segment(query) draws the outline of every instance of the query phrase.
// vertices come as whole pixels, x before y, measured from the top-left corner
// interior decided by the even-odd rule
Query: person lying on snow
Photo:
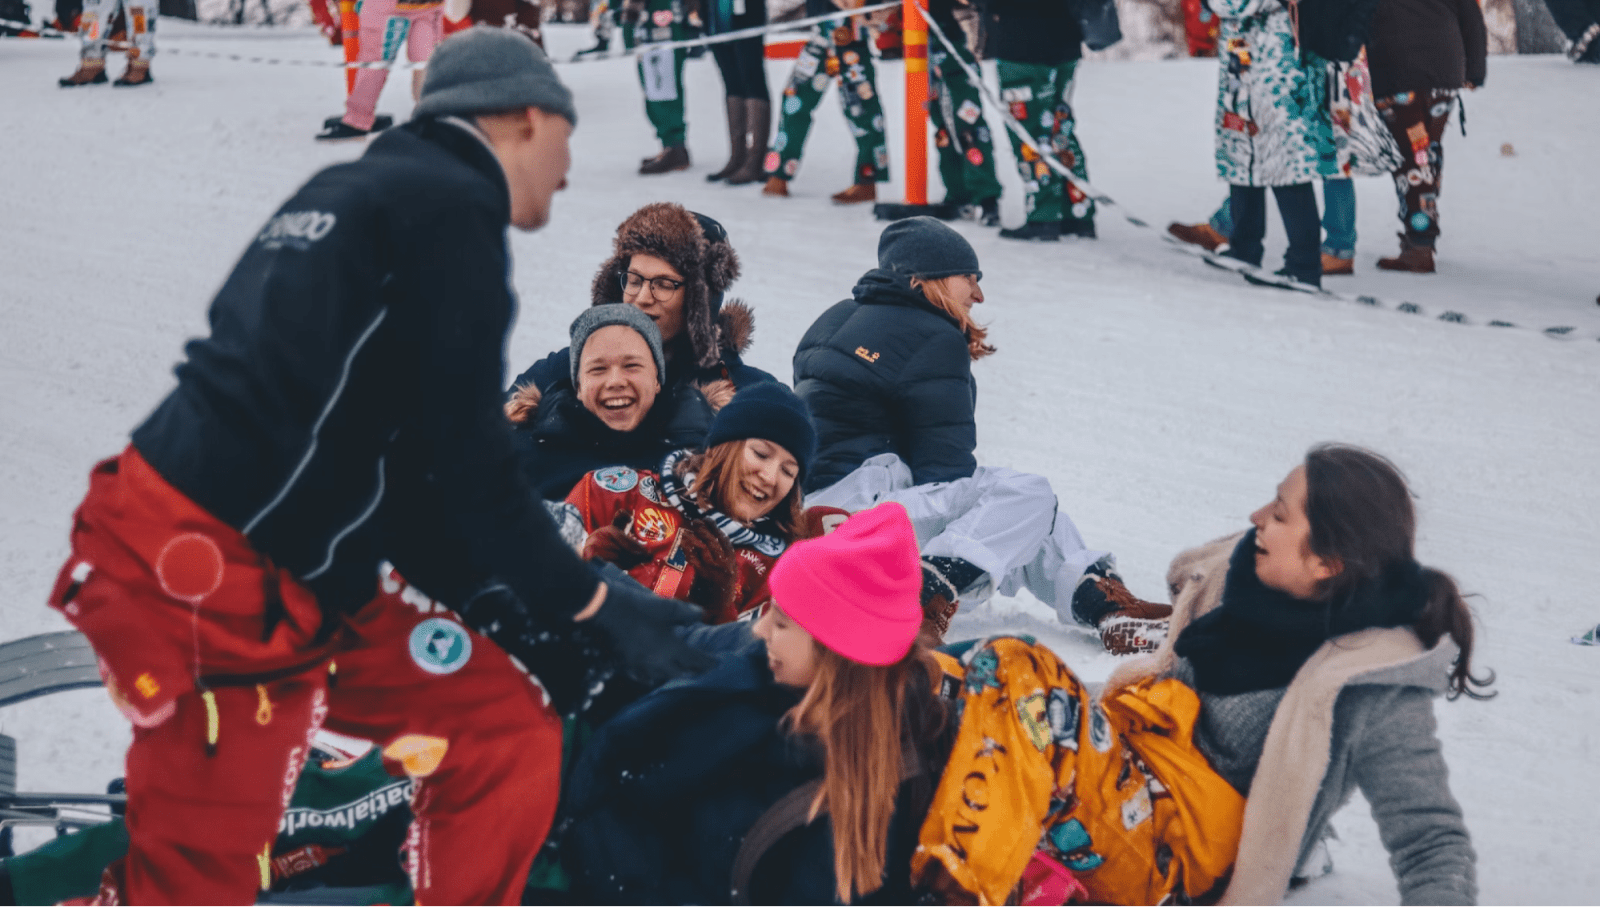
[[[511,433],[523,475],[546,500],[559,501],[589,472],[607,467],[654,468],[668,452],[702,444],[714,414],[700,391],[685,383],[664,394],[666,367],[660,335],[653,321],[631,305],[612,304],[586,309],[571,325],[570,385],[557,387],[530,407],[526,396],[505,405],[515,429]]]
[[[884,500],[898,501],[909,511],[924,553],[927,605],[953,615],[960,601],[982,602],[997,592],[1009,596],[1024,588],[1055,609],[1061,619],[1097,628],[1107,650],[1121,654],[1155,648],[1163,637],[1170,608],[1138,600],[1125,588],[1110,553],[1089,549],[1044,477],[977,464],[974,362],[996,352],[970,310],[984,301],[976,252],[960,234],[931,217],[894,221],[880,235],[877,267],[859,279],[852,296],[825,311],[805,333],[794,356],[794,387],[816,421],[819,443],[816,465],[806,478],[807,503],[858,511]]]
[[[666,455],[653,470],[615,466],[591,472],[578,482],[566,499],[587,534],[582,549],[584,559],[611,561],[656,594],[699,603],[709,624],[727,623],[767,598],[766,577],[774,561],[796,539],[820,534],[825,513],[802,511],[801,483],[815,453],[815,432],[803,405],[789,389],[776,382],[761,382],[738,392],[713,420],[703,452],[682,448]]]
[[[722,407],[737,389],[762,381],[774,381],[774,376],[741,361],[753,340],[753,311],[740,300],[723,301],[726,290],[740,275],[740,263],[721,224],[706,215],[691,212],[679,205],[662,202],[643,206],[618,225],[612,255],[599,269],[591,286],[592,306],[626,302],[648,315],[660,331],[666,366],[663,390],[674,394],[681,385],[692,385],[703,391],[714,409]],[[561,349],[538,361],[518,376],[509,392],[513,421],[521,421],[514,411],[537,406],[540,397],[558,387],[572,387],[569,349]]]
[[[1053,653],[1025,638],[997,637],[972,645],[959,659],[928,650],[919,635],[921,582],[913,527],[903,508],[891,501],[851,517],[831,535],[792,544],[770,575],[772,604],[754,627],[760,642],[697,678],[663,686],[598,729],[564,788],[564,852],[576,897],[610,903],[1006,902],[1041,866],[1072,874],[1086,902],[1140,904],[1170,897],[1275,903],[1356,787],[1369,800],[1405,903],[1471,903],[1476,899],[1475,857],[1435,731],[1434,696],[1486,696],[1471,669],[1472,618],[1451,577],[1414,561],[1415,517],[1405,480],[1387,459],[1355,447],[1315,447],[1252,518],[1253,530],[1182,554],[1173,562],[1174,631],[1158,652],[1123,665],[1096,698]]]

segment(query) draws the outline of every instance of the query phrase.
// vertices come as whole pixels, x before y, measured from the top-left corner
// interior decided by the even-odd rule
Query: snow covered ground
[[[1600,878],[1591,843],[1600,838],[1600,651],[1566,641],[1600,619],[1600,479],[1600,342],[1457,324],[1255,287],[1179,254],[1107,211],[1096,243],[1011,244],[970,223],[958,224],[982,257],[988,301],[978,312],[1002,352],[978,365],[981,460],[1045,474],[1091,544],[1116,551],[1134,591],[1160,598],[1167,561],[1182,548],[1237,529],[1315,441],[1361,442],[1392,456],[1408,473],[1421,500],[1420,559],[1457,575],[1481,619],[1479,664],[1497,671],[1499,698],[1438,707],[1453,783],[1474,835],[1486,903],[1593,903]],[[359,154],[360,146],[318,146],[310,137],[343,96],[337,69],[246,63],[182,53],[204,51],[326,62],[334,55],[313,32],[223,32],[165,21],[152,87],[56,89],[76,57],[65,41],[0,41],[0,590],[0,639],[66,627],[44,604],[90,464],[115,450],[166,389],[184,338],[203,331],[205,307],[236,256],[274,207],[317,167]],[[808,323],[873,264],[878,225],[866,210],[831,208],[826,197],[848,183],[853,150],[835,99],[824,102],[790,200],[704,182],[726,153],[719,78],[707,59],[689,64],[691,172],[641,179],[635,162],[656,150],[630,66],[614,62],[562,67],[581,109],[570,185],[545,232],[512,237],[523,310],[508,352],[514,368],[561,344],[619,220],[644,201],[675,200],[723,220],[744,262],[736,290],[758,313],[753,363],[787,377],[791,350]],[[1468,136],[1450,129],[1439,275],[1379,275],[1373,261],[1395,249],[1394,195],[1386,181],[1361,181],[1357,274],[1329,286],[1534,326],[1573,325],[1592,339],[1600,329],[1599,73],[1555,58],[1494,58],[1486,88],[1468,97]],[[1211,165],[1212,61],[1087,64],[1075,99],[1094,183],[1152,224],[1202,219],[1223,196]],[[0,729],[19,738],[25,788],[93,790],[118,773],[127,730],[98,691],[42,699],[0,714]],[[1300,903],[1374,903],[1397,897],[1385,854],[1364,806],[1352,805],[1336,819],[1335,873],[1293,896]],[[1014,628],[1041,635],[1091,678],[1104,677],[1113,661],[1033,600],[1002,600],[956,619],[956,635]],[[898,65],[881,68],[893,139],[900,129]],[[1022,220],[1020,185],[1003,166],[1006,222]],[[404,116],[410,107],[404,78],[393,79],[380,108]],[[587,41],[581,28],[552,28],[558,59]],[[1281,256],[1281,228],[1269,230],[1268,263]],[[770,64],[775,91],[789,67]]]

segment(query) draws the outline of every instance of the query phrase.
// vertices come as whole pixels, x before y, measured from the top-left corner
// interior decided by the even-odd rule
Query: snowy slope
[[[1367,444],[1395,458],[1413,479],[1423,516],[1419,555],[1479,594],[1480,664],[1498,671],[1498,699],[1439,706],[1454,788],[1474,834],[1485,902],[1592,903],[1600,878],[1589,844],[1597,838],[1600,649],[1573,647],[1566,639],[1600,619],[1591,591],[1600,586],[1600,343],[1454,324],[1242,285],[1105,212],[1099,242],[1009,244],[973,224],[960,224],[983,258],[988,302],[977,311],[1002,353],[979,364],[980,460],[1046,474],[1090,544],[1116,551],[1134,591],[1160,597],[1166,563],[1179,549],[1239,528],[1312,442],[1335,439]],[[235,62],[182,51],[328,61],[332,52],[310,31],[225,33],[165,21],[153,87],[57,90],[75,55],[64,41],[0,41],[0,384],[0,639],[64,627],[43,605],[89,465],[114,451],[165,390],[184,338],[202,332],[208,297],[269,212],[317,167],[358,154],[359,146],[317,146],[309,137],[340,102],[342,77],[336,69]],[[523,311],[508,351],[514,368],[561,344],[619,220],[642,202],[669,198],[722,219],[744,261],[736,291],[759,316],[752,363],[786,377],[793,345],[810,321],[873,264],[878,226],[867,211],[831,209],[826,196],[848,182],[853,149],[834,99],[823,104],[791,200],[704,183],[726,150],[719,81],[709,60],[689,64],[692,172],[640,179],[635,162],[655,148],[630,67],[615,62],[563,67],[580,105],[570,190],[558,198],[553,227],[512,239]],[[1386,181],[1360,181],[1358,274],[1330,286],[1531,325],[1565,324],[1600,333],[1600,175],[1595,170],[1600,74],[1551,58],[1493,58],[1487,88],[1468,98],[1468,136],[1450,132],[1438,276],[1377,275],[1373,260],[1394,250],[1394,195]],[[1214,62],[1087,64],[1076,97],[1093,182],[1152,223],[1200,219],[1224,196],[1209,157]],[[127,731],[98,692],[82,692],[7,710],[0,729],[21,738],[24,786],[92,790],[117,773]],[[1298,902],[1369,903],[1397,897],[1385,854],[1363,805],[1339,815],[1334,874],[1295,896]],[[1025,597],[957,617],[957,635],[1016,628],[1044,636],[1089,678],[1104,677],[1113,660]],[[899,133],[898,66],[881,67],[892,130]],[[1004,214],[1013,225],[1023,216],[1018,179],[1004,167]],[[410,108],[403,79],[394,79],[380,108],[403,115]],[[567,52],[587,42],[581,29],[555,27],[551,44]],[[1268,263],[1281,253],[1281,230],[1269,234]],[[769,76],[780,87],[788,66],[772,63]]]

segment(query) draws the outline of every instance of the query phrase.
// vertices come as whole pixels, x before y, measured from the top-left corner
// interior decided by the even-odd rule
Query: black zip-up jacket
[[[804,483],[808,493],[835,483],[873,456],[893,452],[910,467],[916,485],[970,477],[976,469],[975,382],[966,338],[955,319],[933,305],[900,274],[876,269],[864,275],[853,290],[853,299],[841,301],[823,313],[802,337],[794,358],[794,390],[810,410],[818,435],[818,451]]]
[[[983,56],[988,59],[1054,66],[1081,59],[1083,34],[1072,4],[1064,0],[980,0],[980,11],[983,28]]]
[[[1461,88],[1465,81],[1481,87],[1486,79],[1486,27],[1478,0],[1379,0],[1373,19],[1367,48],[1373,95],[1383,99],[1402,92]]]
[[[210,336],[190,342],[176,388],[132,435],[135,448],[173,486],[213,515],[244,533],[257,550],[291,572],[315,593],[326,615],[354,610],[373,597],[379,561],[390,558],[403,574],[436,577],[429,594],[447,598],[493,576],[546,613],[571,615],[590,601],[599,579],[560,538],[519,471],[502,407],[503,347],[517,304],[509,283],[509,194],[501,168],[487,145],[464,124],[429,118],[383,132],[359,160],[324,169],[299,190],[255,237],[210,306]],[[476,562],[437,563],[432,537],[450,538]]]

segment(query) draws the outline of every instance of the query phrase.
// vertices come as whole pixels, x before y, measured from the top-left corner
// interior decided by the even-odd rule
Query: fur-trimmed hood
[[[741,306],[745,320],[744,344],[722,336],[733,304],[722,306],[723,295],[740,274],[739,259],[717,223],[704,219],[713,226],[716,239],[708,236],[701,217],[674,203],[658,202],[639,208],[620,225],[613,241],[614,253],[597,271],[591,287],[592,305],[623,302],[620,281],[631,255],[642,252],[663,259],[685,278],[684,316],[685,330],[697,369],[708,369],[717,366],[724,346],[740,351],[749,344],[749,308]]]

